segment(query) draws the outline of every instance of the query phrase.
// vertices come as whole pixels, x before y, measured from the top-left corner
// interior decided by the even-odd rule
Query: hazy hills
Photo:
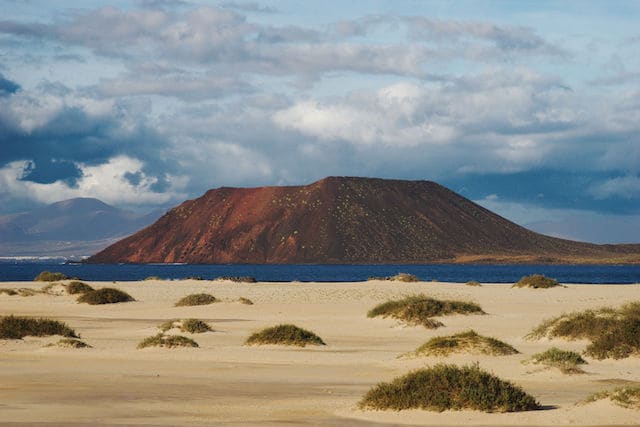
[[[103,263],[124,262],[247,263],[419,263],[442,262],[640,262],[640,245],[594,245],[555,238],[532,232],[501,217],[434,182],[340,177],[330,177],[306,186],[243,188],[221,188],[209,191],[200,198],[189,200],[168,212],[152,225],[116,243],[90,258],[89,262]]]
[[[141,214],[116,208],[96,199],[90,198],[77,198],[58,202],[44,207],[17,214],[0,216],[0,256],[51,256],[90,255],[119,239],[140,229],[156,220],[162,213]]]

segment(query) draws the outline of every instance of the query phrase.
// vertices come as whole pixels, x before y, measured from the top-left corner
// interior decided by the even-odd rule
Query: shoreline
[[[586,341],[548,340],[528,341],[523,337],[543,320],[568,312],[606,306],[616,307],[640,299],[640,284],[586,286],[569,284],[566,288],[536,289],[511,288],[511,284],[484,284],[480,287],[440,282],[274,282],[244,283],[202,280],[104,282],[84,281],[94,287],[115,287],[133,295],[135,302],[97,306],[76,303],[74,296],[39,294],[27,297],[0,295],[0,315],[42,316],[67,322],[93,349],[65,349],[45,346],[58,340],[53,337],[0,340],[0,408],[4,425],[159,425],[310,425],[463,425],[482,426],[521,425],[635,425],[640,413],[603,401],[575,406],[590,394],[629,381],[640,384],[639,358],[592,360],[584,368],[586,375],[566,375],[557,370],[522,364],[525,359],[552,346],[575,351],[584,351]],[[360,411],[355,405],[371,386],[418,368],[444,362],[462,365],[477,362],[482,368],[516,384],[537,398],[548,409],[521,413],[486,413],[475,411]],[[488,314],[437,317],[445,325],[437,329],[403,326],[393,319],[366,318],[367,310],[386,300],[421,293],[440,299],[474,301]],[[481,334],[501,339],[517,348],[521,354],[500,357],[459,354],[448,357],[400,358],[432,337],[457,333],[472,328]],[[187,335],[201,346],[193,349],[136,349],[137,342],[158,332],[158,325],[168,319],[199,318],[209,323],[215,332]],[[244,340],[255,330],[280,323],[293,323],[320,335],[328,346],[297,348],[274,346],[244,346]],[[178,298],[197,292],[209,292],[221,301],[207,306],[173,307]],[[47,282],[1,282],[0,288],[41,289]],[[249,298],[255,305],[239,304],[238,297]]]

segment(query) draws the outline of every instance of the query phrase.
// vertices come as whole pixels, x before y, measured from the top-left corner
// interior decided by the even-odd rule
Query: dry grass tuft
[[[252,305],[254,304],[250,299],[242,297],[240,297],[238,301],[243,304],[248,305]]]
[[[590,396],[585,402],[586,403],[592,402],[603,399],[609,399],[616,404],[625,408],[640,410],[640,385],[632,385],[630,386],[625,386],[617,388],[613,390],[597,393]]]
[[[467,281],[465,285],[467,286],[480,287],[483,285],[480,282],[476,281]]]
[[[449,336],[435,337],[431,339],[417,349],[414,354],[418,356],[447,356],[453,353],[459,353],[463,352],[471,354],[492,355],[496,356],[517,354],[519,353],[515,348],[508,344],[494,338],[482,336],[472,330]]]
[[[102,288],[84,293],[78,297],[77,302],[82,303],[86,303],[90,305],[96,305],[120,303],[134,301],[136,300],[125,292],[114,288]]]
[[[158,327],[163,333],[175,328],[183,332],[194,333],[201,333],[208,332],[213,330],[207,323],[201,320],[197,319],[185,319],[181,320],[170,320],[163,323]]]
[[[556,280],[557,279],[547,278],[543,275],[536,274],[527,276],[522,277],[519,281],[512,286],[520,288],[525,287],[529,288],[542,289],[557,287],[565,287]]]
[[[87,284],[83,282],[79,281],[72,281],[66,285],[66,290],[68,294],[72,295],[79,294],[83,294],[89,292],[94,291],[94,288]]]
[[[290,345],[304,347],[307,345],[326,345],[324,341],[318,336],[312,332],[298,327],[291,324],[281,324],[276,326],[264,329],[251,335],[244,344],[251,345],[276,344],[283,345]]]
[[[400,300],[391,300],[378,305],[368,312],[367,316],[371,318],[379,316],[385,317],[391,317],[413,326],[420,325],[433,329],[444,325],[440,322],[433,319],[431,317],[453,314],[485,314],[481,308],[477,304],[469,302],[453,301],[446,300],[442,301],[431,298],[424,295],[413,295]]]
[[[216,280],[221,281],[230,281],[240,283],[257,283],[257,279],[255,277],[247,276],[221,276],[216,279]]]
[[[487,412],[513,412],[539,409],[540,405],[534,398],[512,383],[502,380],[482,370],[476,365],[459,367],[454,365],[439,364],[432,367],[413,371],[388,383],[380,383],[372,388],[358,404],[363,409],[390,410],[421,409],[435,411],[472,409]]]
[[[149,337],[140,342],[137,347],[139,349],[150,347],[164,347],[168,348],[183,347],[199,347],[197,343],[193,340],[189,338],[183,336],[177,335],[165,335],[161,333],[156,335]]]
[[[538,364],[542,364],[546,366],[558,368],[562,373],[569,374],[581,374],[585,372],[578,366],[587,363],[578,353],[571,351],[566,351],[553,347],[544,352],[535,354],[534,354],[530,360],[533,363]]]
[[[191,294],[182,298],[177,302],[175,304],[176,307],[185,306],[193,306],[206,305],[214,303],[218,301],[214,296],[206,293],[200,293],[198,294]]]
[[[421,280],[415,275],[401,272],[394,276],[380,277],[371,277],[367,280],[372,281],[377,280],[386,281],[390,281],[413,282],[418,282]]]
[[[69,328],[66,324],[58,321],[44,318],[36,318],[22,317],[10,315],[8,316],[0,317],[0,339],[21,339],[26,336],[35,336],[39,337],[46,336],[59,335],[64,337],[79,338],[73,329]]]
[[[559,337],[571,340],[580,339],[587,339],[591,341],[585,351],[586,355],[599,359],[611,358],[618,359],[625,358],[635,354],[640,354],[640,302],[634,302],[625,305],[618,309],[604,308],[566,314],[545,321],[529,333],[526,338],[537,339],[544,337],[554,338]]]
[[[63,348],[73,348],[77,349],[82,348],[91,348],[93,347],[89,345],[83,341],[73,338],[64,338],[60,340],[55,344],[51,344],[51,346],[55,346]]]

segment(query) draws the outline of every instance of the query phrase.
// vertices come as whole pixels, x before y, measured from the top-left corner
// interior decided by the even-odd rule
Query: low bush
[[[225,280],[234,282],[243,283],[257,283],[257,279],[255,277],[247,276],[221,276],[216,279],[216,280],[223,281]]]
[[[472,354],[495,355],[510,355],[519,353],[516,349],[508,344],[494,338],[482,336],[472,330],[449,336],[434,337],[418,348],[415,352],[416,355],[443,356],[447,356],[452,353],[465,352]]]
[[[15,289],[7,288],[0,288],[0,294],[5,294],[11,296],[18,295],[18,293]]]
[[[180,327],[181,331],[191,333],[202,333],[207,332],[212,330],[210,326],[205,322],[201,320],[197,319],[186,319],[182,321],[182,322]]]
[[[542,364],[546,366],[559,368],[562,373],[571,374],[584,373],[584,371],[578,366],[587,363],[577,352],[561,350],[560,349],[553,347],[544,352],[535,354],[531,357],[531,362],[537,364]]]
[[[145,278],[144,281],[159,281],[164,280],[161,277],[157,276],[149,276]]]
[[[55,346],[65,348],[92,348],[92,347],[83,341],[79,340],[80,339],[68,338],[63,338],[56,343]]]
[[[77,302],[82,303],[86,303],[90,305],[95,305],[119,303],[135,301],[133,297],[126,293],[118,289],[112,288],[102,288],[96,290],[90,291],[83,294],[78,297]]]
[[[191,294],[184,297],[175,303],[175,307],[186,306],[193,306],[206,305],[214,303],[218,301],[214,296],[206,293],[201,293],[197,294]]]
[[[548,278],[542,275],[538,274],[523,277],[511,287],[520,287],[537,288],[535,289],[544,288],[551,288],[555,287],[562,286],[556,279]]]
[[[66,290],[68,294],[73,295],[78,294],[82,294],[88,292],[94,291],[94,288],[87,284],[83,282],[79,281],[72,281],[66,285]]]
[[[393,276],[379,277],[371,277],[367,280],[372,281],[377,280],[386,281],[390,281],[413,282],[418,282],[421,280],[417,276],[412,274],[406,273],[399,273]]]
[[[67,280],[71,278],[64,274],[63,273],[57,272],[42,271],[39,275],[35,277],[34,281],[56,281]]]
[[[26,336],[38,336],[36,337],[58,335],[65,337],[78,338],[78,336],[73,329],[69,328],[66,324],[58,321],[44,318],[38,318],[22,317],[10,315],[8,316],[0,317],[0,339],[21,339]]]
[[[424,295],[413,295],[400,300],[391,300],[378,305],[368,312],[367,316],[371,318],[380,316],[385,317],[391,317],[404,322],[409,325],[421,325],[431,329],[444,325],[440,322],[433,319],[431,317],[453,314],[484,314],[483,310],[477,304],[469,302],[453,301],[446,300],[442,301],[431,298]]]
[[[248,305],[253,305],[254,303],[249,299],[242,297],[240,297],[238,301],[243,304]]]
[[[635,354],[640,354],[640,301],[624,305],[620,309],[604,308],[566,314],[545,321],[529,333],[526,338],[537,339],[544,337],[555,338],[565,338],[570,340],[581,339],[587,339],[591,341],[585,351],[586,355],[599,359],[611,358],[618,359],[625,358]]]
[[[177,335],[165,335],[161,333],[147,338],[140,342],[137,347],[139,349],[150,347],[164,347],[168,348],[181,347],[199,347],[197,343],[193,340],[189,338],[183,336]]]
[[[467,286],[480,287],[482,286],[480,282],[476,281],[467,281],[465,285]]]
[[[421,409],[435,411],[473,409],[488,412],[510,412],[540,409],[539,403],[520,388],[482,370],[476,365],[459,367],[454,365],[439,364],[432,367],[413,371],[388,383],[380,383],[372,388],[358,404],[363,409],[390,410]]]
[[[29,288],[21,288],[15,289],[7,288],[4,288],[0,289],[0,294],[5,294],[11,296],[20,295],[18,296],[24,297],[28,297],[36,295],[40,293],[39,291]]]
[[[613,390],[601,392],[590,396],[586,401],[587,403],[603,399],[609,399],[616,404],[625,408],[632,409],[640,409],[640,385],[631,385],[617,388]]]
[[[326,345],[324,341],[318,336],[312,332],[298,327],[291,324],[282,324],[273,327],[267,328],[253,334],[246,340],[245,344],[250,345],[275,344],[284,345],[290,345],[304,347],[307,345]]]

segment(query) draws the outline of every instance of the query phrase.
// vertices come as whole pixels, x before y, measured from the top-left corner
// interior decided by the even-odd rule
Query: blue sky
[[[640,13],[640,1],[269,1],[259,2],[144,0],[140,1],[96,1],[0,0],[0,215],[71,197],[96,197],[118,206],[141,209],[171,206],[214,187],[304,184],[331,174],[435,180],[514,221],[559,236],[599,242],[640,242]]]

